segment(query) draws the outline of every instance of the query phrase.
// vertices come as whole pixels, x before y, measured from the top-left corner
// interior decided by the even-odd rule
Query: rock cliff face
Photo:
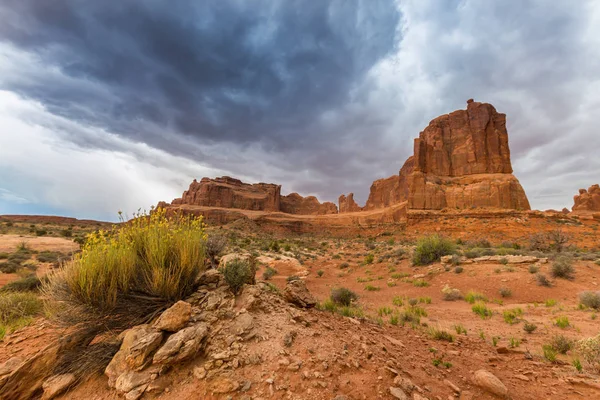
[[[320,203],[317,198],[313,196],[303,197],[296,193],[292,193],[286,196],[282,196],[280,202],[280,211],[291,214],[312,215],[336,214],[338,211],[336,206],[334,203],[328,202]]]
[[[225,208],[246,210],[280,212],[311,215],[333,214],[337,213],[337,207],[331,202],[320,203],[316,197],[310,196],[305,198],[296,193],[285,196],[280,196],[281,186],[267,183],[248,184],[237,179],[225,176],[213,179],[203,178],[199,183],[196,179],[191,183],[189,189],[184,192],[181,198],[173,200],[170,205],[164,202],[159,202],[158,207],[173,207],[184,205]]]
[[[355,201],[353,197],[354,195],[353,193],[349,193],[346,197],[346,195],[341,195],[338,200],[339,208],[339,213],[344,213],[361,211],[363,207],[359,207],[357,203]]]
[[[529,210],[530,206],[524,191],[516,177],[512,173],[505,114],[498,113],[492,105],[469,100],[466,110],[459,110],[432,120],[427,128],[421,132],[414,144],[414,169],[408,180],[409,191],[408,202],[408,209],[428,209],[486,207],[508,209]]]
[[[584,189],[579,189],[579,194],[574,196],[574,205],[572,208],[573,212],[584,212],[589,211],[596,212],[600,212],[600,185],[594,183],[588,190]]]
[[[400,170],[398,174],[385,179],[376,180],[371,186],[369,197],[364,208],[366,210],[370,210],[384,208],[388,207],[392,205],[407,201],[409,192],[408,179],[414,168],[414,157],[410,156],[406,161]]]

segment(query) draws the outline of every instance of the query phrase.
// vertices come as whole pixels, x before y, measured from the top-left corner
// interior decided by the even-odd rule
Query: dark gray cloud
[[[354,191],[363,203],[371,181],[396,173],[412,149],[412,139],[436,116],[465,106],[466,98],[493,103],[500,112],[507,113],[513,165],[535,208],[569,206],[576,189],[597,181],[600,169],[595,153],[600,145],[594,121],[591,116],[600,104],[600,8],[592,2],[508,1],[491,3],[472,0],[356,1],[233,0],[197,1],[137,1],[113,2],[62,0],[6,0],[0,4],[0,42],[8,55],[3,58],[0,46],[0,88],[41,104],[55,119],[34,111],[19,117],[35,125],[43,125],[62,140],[82,148],[125,153],[143,163],[174,171],[178,183],[193,178],[194,171],[223,171],[251,180],[284,183],[284,191],[293,190],[334,201],[340,193]],[[190,160],[190,165],[176,167],[163,156],[138,146],[142,144]]]

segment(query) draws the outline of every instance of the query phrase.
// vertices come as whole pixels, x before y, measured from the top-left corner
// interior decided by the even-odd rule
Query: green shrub
[[[286,279],[287,282],[291,282],[296,280],[300,280],[301,279],[300,277],[295,275],[290,275],[292,276],[288,276]]]
[[[41,282],[39,278],[34,275],[31,275],[11,282],[0,288],[0,292],[20,292],[35,291],[41,286]]]
[[[562,335],[557,335],[552,338],[552,339],[550,344],[554,350],[561,354],[566,354],[573,346],[573,341],[569,339]]]
[[[454,325],[454,330],[455,328],[456,333],[460,335],[460,334],[467,335],[467,331],[465,327],[461,324],[456,324],[458,325]]]
[[[529,271],[529,273],[534,274],[539,272],[539,266],[534,264],[535,265],[530,265],[528,269]]]
[[[269,266],[267,266],[265,271],[263,273],[263,280],[270,280],[273,276],[277,274],[277,270]]]
[[[358,299],[358,295],[354,292],[344,287],[339,287],[341,288],[336,288],[332,289],[330,297],[333,302],[340,305],[345,306],[349,306]]]
[[[444,330],[443,330],[436,328],[433,327],[429,328],[429,334],[432,339],[444,341],[453,342],[454,340],[454,336],[450,333]]]
[[[374,260],[374,256],[373,254],[369,254],[365,257],[364,264],[372,264]]]
[[[381,288],[377,286],[369,285],[367,285],[363,288],[367,291],[377,291],[381,290]]]
[[[8,261],[6,262],[0,263],[0,272],[8,274],[13,273],[15,273],[22,266],[18,263],[16,263],[12,261]]]
[[[0,252],[0,260],[7,259],[9,256],[9,254],[5,252]]]
[[[534,332],[537,328],[537,327],[538,326],[533,323],[526,322],[523,327],[523,330],[528,333],[530,334]]]
[[[39,262],[48,263],[57,263],[59,260],[63,255],[63,254],[59,252],[47,251],[40,251],[42,252],[38,253],[36,257]]]
[[[395,296],[392,301],[393,305],[400,307],[403,306],[404,302],[402,298],[399,296]]]
[[[456,274],[458,274],[462,273],[464,269],[463,268],[462,266],[456,266],[454,271],[455,271]]]
[[[9,292],[0,294],[0,341],[6,333],[10,333],[15,330],[27,325],[33,317],[39,314],[42,310],[42,303],[35,294],[27,292]]]
[[[579,294],[579,296],[580,302],[583,306],[594,309],[600,309],[600,291],[592,292],[594,291],[585,291]]]
[[[408,302],[410,306],[416,306],[418,303],[418,299],[414,298],[410,298],[409,300],[408,298]]]
[[[480,293],[470,290],[464,298],[468,303],[473,304],[478,301],[487,302],[488,300],[486,296]]]
[[[425,287],[429,286],[429,283],[426,281],[422,279],[417,279],[412,282],[413,286],[418,287]]]
[[[467,258],[472,259],[477,258],[482,256],[482,251],[479,249],[469,249],[464,253]]]
[[[493,313],[492,312],[484,303],[477,303],[472,306],[472,311],[478,315],[483,319],[491,318]]]
[[[560,316],[562,317],[558,317],[555,321],[555,325],[559,327],[560,328],[565,329],[570,326],[570,323],[567,316]]]
[[[322,270],[318,270],[317,273],[318,277],[322,277],[324,273],[324,271]]]
[[[430,236],[424,237],[418,240],[416,249],[415,250],[413,258],[413,263],[416,265],[427,265],[439,260],[443,256],[453,254],[456,249],[454,242],[446,238],[444,238],[438,235],[432,235]]]
[[[237,258],[236,258],[226,263],[222,270],[225,280],[234,294],[237,295],[245,284],[249,284],[253,282],[255,272],[249,261]]]
[[[519,318],[522,314],[523,313],[521,308],[517,308],[515,309],[507,310],[503,311],[503,318],[505,322],[511,325],[516,324],[519,320]]]
[[[557,351],[550,345],[543,345],[542,347],[544,358],[550,362],[554,363],[557,359]]]
[[[505,298],[510,297],[512,296],[512,292],[510,288],[503,287],[499,289],[499,294],[500,292],[501,297]]]
[[[536,279],[537,283],[539,286],[550,287],[551,285],[550,281],[547,278],[544,274],[538,273],[536,275]]]
[[[453,288],[446,284],[442,290],[443,298],[444,300],[449,301],[454,301],[462,298],[462,295],[459,289]]]
[[[544,304],[545,304],[546,307],[552,307],[556,305],[557,303],[558,302],[554,299],[547,299]]]
[[[561,257],[552,264],[551,271],[552,276],[556,278],[561,278],[571,280],[574,278],[574,270],[571,259],[566,257]]]
[[[584,370],[583,369],[581,362],[578,358],[576,358],[572,360],[572,364],[576,370],[580,373]]]
[[[342,262],[339,266],[340,269],[345,269],[349,267],[349,263],[345,262],[343,264]]]

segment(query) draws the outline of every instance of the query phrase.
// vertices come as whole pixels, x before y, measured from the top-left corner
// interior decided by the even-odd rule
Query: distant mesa
[[[180,198],[173,200],[171,204],[160,202],[159,206],[172,208],[192,206],[284,213],[302,215],[319,215],[342,214],[391,208],[400,216],[400,208],[414,210],[468,209],[477,207],[516,210],[530,210],[530,205],[524,190],[512,171],[505,114],[498,113],[491,104],[476,102],[470,99],[465,110],[459,110],[433,119],[414,141],[414,154],[405,161],[397,175],[374,181],[371,187],[368,199],[363,207],[359,206],[354,199],[354,194],[341,195],[338,200],[339,208],[331,202],[322,203],[314,196],[304,197],[296,193],[281,196],[281,185],[269,183],[248,184],[232,177],[204,178],[199,182],[194,180]],[[590,194],[584,190],[575,199],[576,207],[593,207],[600,211],[600,194],[597,185],[590,188]]]
[[[517,179],[512,173],[505,114],[498,113],[491,104],[475,102],[470,98],[466,110],[460,110],[435,118],[429,124],[414,141],[414,155],[408,158],[397,175],[376,181],[372,184],[369,197],[365,206],[358,210],[369,210],[387,207],[407,201],[407,209],[438,210],[446,208],[465,209],[476,207],[487,207],[503,209],[529,210],[530,206],[524,190]],[[340,212],[351,212],[351,208],[343,207],[340,202]]]
[[[303,197],[295,192],[285,196],[280,195],[281,185],[269,183],[261,183],[251,184],[245,183],[238,179],[225,176],[214,178],[202,178],[200,182],[194,180],[180,198],[175,199],[169,204],[163,202],[159,203],[158,207],[175,207],[185,205],[191,206],[212,207],[255,211],[282,212],[293,214],[317,215],[328,214],[338,214],[337,206],[330,202],[320,203],[317,198],[313,196]]]
[[[574,196],[574,204],[572,208],[574,213],[595,212],[600,212],[600,185],[595,184],[586,189],[579,189],[579,194]]]

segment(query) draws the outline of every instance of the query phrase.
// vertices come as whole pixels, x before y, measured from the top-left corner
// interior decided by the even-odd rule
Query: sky
[[[492,103],[499,112],[506,113],[513,168],[534,209],[571,207],[577,190],[600,182],[600,129],[596,118],[600,109],[600,1],[506,0],[499,2],[436,0],[346,0],[316,1],[294,0],[194,0],[105,2],[78,0],[3,0],[0,4],[0,214],[47,214],[115,221],[119,209],[128,214],[180,196],[194,178],[228,175],[250,182],[281,183],[283,194],[294,192],[337,203],[339,194],[353,192],[360,205],[365,203],[372,180],[395,175],[412,152],[413,140],[436,116],[466,107],[466,99]]]

